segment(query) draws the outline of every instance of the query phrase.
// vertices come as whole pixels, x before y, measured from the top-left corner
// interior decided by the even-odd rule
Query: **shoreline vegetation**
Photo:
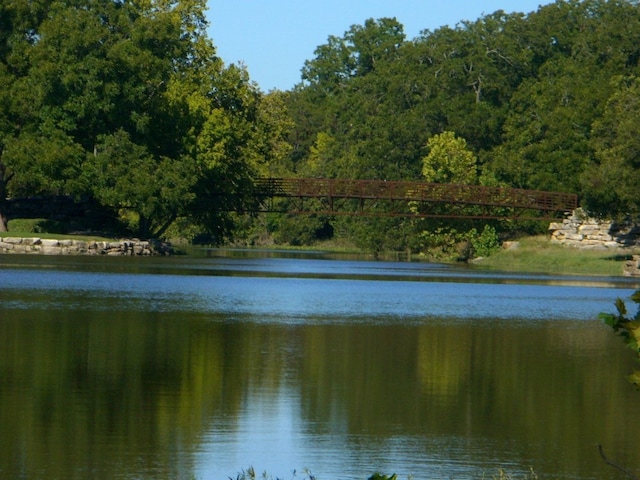
[[[475,258],[468,263],[474,268],[514,272],[539,273],[558,275],[623,276],[623,264],[634,254],[640,254],[640,248],[628,248],[589,250],[553,244],[546,235],[521,237],[517,242],[510,242],[510,248],[501,248],[488,257]],[[242,248],[260,250],[306,251],[310,250],[338,254],[345,254],[376,258],[373,254],[369,255],[360,249],[346,245],[339,245],[329,241],[307,246],[272,245],[256,247],[227,246],[227,248]],[[46,239],[96,241],[117,241],[114,237],[95,234],[62,235],[62,234],[21,231],[0,232],[0,237],[35,237]],[[455,261],[432,258],[424,254],[411,254],[404,252],[387,252],[376,257],[382,261],[399,260],[444,263],[460,263]],[[179,241],[175,243],[180,254],[198,246],[185,247]]]

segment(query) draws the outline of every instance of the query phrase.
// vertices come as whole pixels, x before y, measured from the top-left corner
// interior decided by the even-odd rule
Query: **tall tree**
[[[394,18],[383,18],[376,20],[371,18],[366,20],[363,26],[354,25],[340,38],[332,35],[328,37],[328,42],[318,47],[314,52],[316,56],[313,60],[306,61],[302,73],[302,79],[310,84],[323,90],[329,92],[343,86],[351,78],[364,76],[374,71],[379,63],[386,62],[396,57],[397,52],[405,40],[404,27]]]
[[[7,196],[12,193],[9,187],[16,174],[24,170],[28,170],[29,162],[16,168],[15,161],[10,161],[7,154],[8,144],[17,136],[39,109],[39,105],[32,101],[33,88],[25,88],[23,79],[29,74],[28,52],[39,39],[38,28],[46,15],[48,2],[42,0],[38,1],[18,0],[14,2],[0,2],[0,89],[3,93],[0,97],[0,231],[7,231]]]
[[[5,197],[43,193],[89,195],[124,213],[142,236],[160,236],[177,217],[198,223],[202,228],[222,233],[229,209],[238,209],[251,199],[246,195],[252,176],[267,163],[286,156],[284,108],[277,98],[266,99],[250,81],[246,69],[223,65],[206,33],[205,0],[121,2],[110,0],[82,0],[75,2],[2,2],[2,21],[10,33],[0,33],[0,84],[7,87],[8,95],[0,100],[0,210]],[[0,227],[6,228],[6,216]]]
[[[611,94],[610,77],[637,71],[640,51],[636,40],[640,34],[640,12],[634,2],[594,0],[581,1],[560,1],[542,8],[530,17],[530,41],[536,52],[535,61],[539,66],[537,76],[523,80],[511,100],[511,106],[504,130],[504,142],[492,152],[490,166],[500,179],[518,187],[579,192],[581,187],[580,176],[594,156],[591,140],[593,123],[602,115],[605,103]]]
[[[614,91],[607,103],[602,117],[594,123],[592,142],[595,152],[594,161],[585,171],[582,177],[585,187],[585,200],[587,208],[594,213],[619,216],[637,216],[640,212],[640,194],[638,190],[640,183],[640,139],[637,133],[637,127],[640,120],[640,78],[635,76],[617,77],[613,81]]]
[[[505,141],[492,151],[491,168],[500,179],[515,187],[545,190],[578,191],[579,176],[590,158],[589,139],[591,124],[601,108],[604,94],[596,91],[594,86],[606,81],[600,70],[591,69],[586,65],[569,58],[560,57],[549,61],[541,68],[538,77],[524,82],[512,98],[512,107],[504,127]]]
[[[94,190],[104,182],[92,178],[82,181],[88,171],[98,171],[84,166],[98,158],[101,141],[123,129],[134,144],[148,149],[147,161],[160,162],[162,158],[175,158],[180,149],[180,135],[164,109],[163,92],[179,58],[188,58],[191,50],[188,37],[182,34],[200,18],[198,2],[181,2],[179,9],[166,2],[135,3],[101,0],[89,2],[47,2],[37,22],[24,20],[33,17],[33,10],[25,11],[18,2],[13,4],[14,28],[26,23],[26,31],[14,30],[13,34],[18,39],[28,34],[29,42],[17,42],[5,51],[4,61],[16,72],[10,90],[11,96],[22,100],[10,105],[7,112],[12,131],[4,130],[2,155],[4,190],[13,196],[43,193],[100,194]],[[166,170],[142,167],[140,171],[161,174]],[[58,148],[61,143],[75,154],[69,155]],[[124,168],[111,168],[109,172],[132,172]],[[148,175],[147,183],[157,180],[155,175]],[[80,150],[87,156],[86,160],[77,154]],[[45,154],[58,150],[58,155]]]

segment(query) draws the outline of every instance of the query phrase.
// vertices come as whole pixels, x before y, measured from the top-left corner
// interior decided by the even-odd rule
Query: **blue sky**
[[[226,64],[242,62],[248,69],[251,79],[257,82],[262,90],[266,92],[272,89],[288,90],[300,81],[300,72],[305,60],[312,59],[317,46],[325,44],[329,35],[340,37],[354,24],[362,25],[369,18],[395,17],[403,25],[407,39],[413,39],[424,29],[434,30],[445,25],[454,26],[462,20],[475,20],[482,16],[499,10],[528,13],[537,10],[539,6],[555,2],[548,0],[208,0],[209,35],[217,48],[218,54]]]

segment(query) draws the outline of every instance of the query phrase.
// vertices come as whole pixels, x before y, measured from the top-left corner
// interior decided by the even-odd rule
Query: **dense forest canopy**
[[[453,241],[479,226],[462,222],[444,221],[273,216],[256,219],[226,212],[250,208],[250,185],[257,176],[301,176],[470,183],[577,193],[583,205],[595,214],[618,217],[639,214],[640,140],[636,132],[640,119],[640,10],[637,0],[558,0],[529,14],[497,12],[450,27],[423,31],[418,38],[407,40],[401,24],[394,18],[369,19],[338,36],[332,34],[303,66],[301,81],[292,91],[262,93],[241,67],[225,66],[216,55],[213,41],[205,35],[204,0],[89,0],[57,1],[1,0],[0,5],[0,189],[0,229],[4,198],[48,193],[88,196],[109,207],[142,235],[162,235],[177,227],[186,236],[207,232],[220,241],[233,233],[249,242],[265,236],[280,242],[305,243],[337,235],[370,249],[423,249],[445,237]],[[502,222],[492,225],[500,232],[520,227]]]
[[[278,98],[265,98],[250,81],[245,70],[222,64],[210,39],[205,35],[204,0],[76,0],[72,1],[26,0],[1,0],[0,5],[0,173],[0,203],[6,198],[44,194],[62,194],[91,197],[111,208],[124,221],[128,221],[141,236],[161,236],[175,221],[188,228],[209,232],[221,238],[231,225],[225,210],[244,205],[243,189],[267,162],[288,151],[280,146],[279,131],[285,128],[278,115]],[[0,228],[7,224],[0,214]]]

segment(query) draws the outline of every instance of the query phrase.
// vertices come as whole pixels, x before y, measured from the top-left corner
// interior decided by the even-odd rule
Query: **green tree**
[[[534,54],[531,59],[532,66],[538,70],[536,76],[523,79],[511,100],[511,106],[504,127],[504,142],[492,151],[489,157],[490,168],[499,179],[517,187],[580,192],[582,174],[594,157],[592,124],[603,114],[604,106],[612,92],[610,78],[637,70],[639,50],[631,39],[640,34],[640,12],[634,2],[594,0],[584,1],[558,1],[541,8],[528,19],[529,28],[526,36]]]
[[[28,52],[38,40],[38,28],[46,14],[48,1],[24,1],[0,2],[0,89],[3,93],[0,97],[0,231],[7,231],[7,197],[13,194],[11,187],[11,182],[22,177],[23,182],[27,182],[30,175],[29,168],[32,162],[27,155],[16,155],[20,160],[11,160],[7,152],[11,150],[11,145],[38,110],[39,106],[33,99],[34,88],[28,88],[23,80],[29,71]],[[30,144],[38,137],[36,129],[32,129],[33,134],[28,135]]]
[[[271,131],[277,130],[277,121],[262,110],[262,97],[258,89],[251,84],[246,69],[231,66],[225,69],[220,65],[211,64],[203,82],[198,80],[193,83],[180,81],[175,87],[191,89],[187,95],[189,108],[193,115],[191,133],[192,155],[196,164],[197,180],[194,188],[195,198],[188,208],[188,217],[204,231],[210,234],[215,241],[220,241],[230,234],[234,224],[233,211],[243,211],[249,208],[254,200],[251,195],[253,178],[268,167],[262,154],[271,152],[271,145],[264,142],[271,124]],[[280,138],[274,137],[268,141],[280,146]]]
[[[403,26],[394,18],[383,18],[376,20],[371,18],[366,20],[363,26],[354,25],[340,38],[332,35],[328,37],[327,43],[318,47],[314,53],[316,57],[312,60],[306,61],[302,73],[302,79],[311,85],[317,87],[326,92],[330,92],[339,87],[343,87],[351,78],[364,76],[373,72],[379,64],[395,58],[405,39]]]
[[[468,233],[474,256],[479,257],[488,257],[500,248],[500,242],[495,228],[490,225],[484,225],[482,232],[478,233],[476,229],[472,228]]]
[[[96,149],[98,153],[86,167],[87,179],[93,182],[91,189],[95,197],[101,204],[111,206],[120,210],[123,218],[131,221],[134,228],[142,238],[161,236],[182,212],[189,201],[194,198],[191,188],[195,180],[195,169],[193,164],[186,161],[175,162],[168,158],[155,159],[145,146],[134,143],[125,131],[120,130],[114,134],[99,139]]]
[[[404,117],[405,107],[397,105],[397,91],[401,96],[401,86],[395,83],[404,81],[401,73],[395,73],[392,66],[401,58],[405,44],[403,28],[395,19],[384,18],[378,20],[368,19],[363,26],[353,25],[342,38],[330,37],[329,43],[316,49],[316,58],[307,62],[303,71],[303,83],[289,96],[288,105],[296,124],[294,133],[295,163],[299,171],[309,170],[303,165],[310,160],[315,163],[312,150],[320,132],[332,138],[332,160],[325,163],[324,176],[348,178],[395,179],[414,176],[419,172],[416,151],[422,148],[421,137],[416,139],[407,128],[407,122]],[[412,125],[421,120],[416,118],[411,120]]]
[[[585,67],[582,62],[561,58],[556,61],[549,61],[541,69],[538,78],[525,81],[514,95],[512,101],[515,106],[510,112],[504,127],[505,141],[492,151],[490,167],[499,179],[515,187],[544,190],[577,191],[579,177],[592,154],[588,142],[591,123],[597,114],[601,100],[593,90],[593,85],[602,81],[597,72]]]
[[[387,63],[396,59],[399,51],[405,40],[404,27],[394,18],[383,18],[376,20],[371,18],[366,20],[363,26],[355,25],[350,28],[345,37],[351,48],[355,66],[354,72],[355,76],[363,76],[373,72],[382,63]]]
[[[436,121],[431,131],[436,132],[447,130],[454,131],[466,139],[475,152],[487,151],[501,141],[500,131],[509,105],[509,99],[523,78],[530,74],[530,49],[526,40],[524,19],[522,14],[507,15],[501,10],[472,22],[463,22],[454,28],[445,27],[432,31],[426,31],[414,42],[419,52],[418,63],[412,68],[421,70],[430,88],[426,102],[430,111],[429,116]]]
[[[278,177],[290,176],[292,168],[291,160],[292,146],[286,139],[295,125],[287,109],[283,92],[274,91],[260,97],[257,107],[256,120],[254,125],[255,133],[251,146],[258,168],[258,172],[261,176]]]
[[[637,126],[640,119],[640,78],[633,76],[617,77],[613,80],[614,90],[606,105],[603,116],[594,123],[592,142],[595,152],[595,159],[582,176],[585,187],[585,202],[588,209],[596,213],[621,216],[640,214],[640,195],[637,190],[640,183],[640,140],[637,134]]]
[[[2,31],[0,35],[0,85],[8,92],[0,100],[0,226],[6,228],[6,197],[53,193],[91,196],[122,213],[139,235],[160,235],[178,218],[223,236],[231,224],[229,210],[243,209],[251,199],[247,193],[254,175],[268,171],[266,166],[284,162],[289,152],[285,137],[290,126],[282,98],[275,95],[265,96],[251,83],[245,68],[223,65],[206,33],[203,0],[127,2],[107,0],[86,0],[75,2],[1,2]]]
[[[429,151],[428,155],[423,159],[423,164],[422,173],[426,181],[436,183],[448,183],[472,185],[477,183],[477,157],[467,148],[466,139],[456,137],[455,133],[447,131],[430,138],[427,143],[427,147]]]
[[[324,132],[318,132],[315,143],[311,146],[307,163],[303,173],[313,177],[317,177],[326,176],[330,170],[329,166],[335,157],[335,147],[336,143],[334,138],[330,135]]]
[[[193,28],[205,28],[198,1],[188,1],[174,7],[166,2],[123,3],[104,0],[95,2],[43,2],[34,19],[34,8],[25,9],[21,1],[9,7],[13,20],[12,38],[26,37],[29,41],[8,42],[2,59],[14,74],[9,91],[10,96],[19,99],[8,106],[3,105],[9,128],[4,128],[2,140],[3,189],[7,195],[19,196],[43,193],[88,194],[104,199],[108,196],[97,190],[105,181],[85,177],[88,171],[99,171],[92,163],[98,158],[102,141],[120,131],[126,132],[130,142],[148,153],[144,158],[154,162],[137,172],[127,172],[145,184],[156,182],[169,186],[173,182],[156,178],[166,172],[166,159],[178,159],[182,148],[180,124],[166,108],[164,93],[170,77],[192,54]],[[127,158],[118,157],[123,164],[103,172],[103,176],[127,171]],[[142,156],[133,156],[132,161],[140,163]],[[148,215],[160,216],[165,214],[160,211]],[[142,234],[148,229],[141,225]],[[85,153],[80,161],[80,151]]]
[[[314,53],[317,57],[311,61],[306,61],[302,71],[302,79],[313,85],[320,87],[322,90],[331,91],[341,86],[353,75],[354,63],[350,49],[343,40],[335,36],[329,36],[326,44],[317,47]]]

